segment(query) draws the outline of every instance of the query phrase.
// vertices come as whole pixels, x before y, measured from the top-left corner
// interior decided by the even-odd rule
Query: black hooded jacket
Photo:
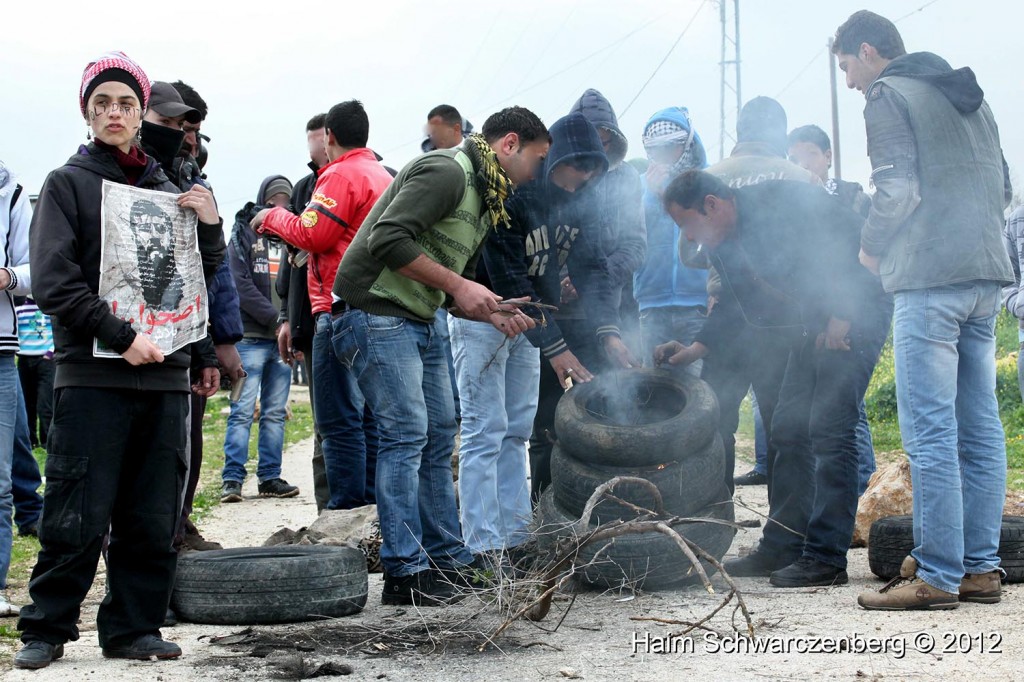
[[[162,363],[133,366],[123,359],[93,358],[93,339],[97,339],[118,353],[124,353],[137,336],[130,324],[114,315],[106,302],[98,296],[102,237],[101,212],[101,187],[104,179],[124,184],[128,181],[112,154],[90,144],[83,147],[62,166],[49,174],[40,192],[34,213],[30,237],[33,296],[41,310],[52,317],[56,366],[55,387],[81,386],[146,390],[189,391],[190,352],[187,347],[167,356]],[[220,224],[209,225],[199,222],[197,232],[205,277],[211,277],[224,256],[225,247]],[[178,194],[178,188],[169,181],[157,162],[149,157],[149,162],[135,186]]]
[[[619,128],[616,116],[610,103],[598,90],[588,89],[573,106],[570,113],[580,113],[597,128],[603,128],[612,135],[606,152],[609,160],[609,170],[592,190],[600,204],[601,235],[610,279],[616,290],[617,299],[623,286],[632,282],[633,274],[644,264],[647,242],[642,207],[642,185],[639,173],[632,165],[623,162],[628,149],[626,138]]]

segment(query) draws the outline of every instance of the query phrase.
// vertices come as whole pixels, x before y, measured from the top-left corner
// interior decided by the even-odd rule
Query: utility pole
[[[833,51],[834,38],[830,37],[827,42],[830,66],[832,135],[833,174],[836,179],[842,179],[838,104],[838,98],[836,66],[836,56]]]
[[[739,0],[718,0],[721,23],[721,51],[720,66],[721,72],[720,95],[720,125],[719,158],[726,158],[726,137],[735,144],[735,138],[726,125],[726,101],[727,89],[735,94],[737,120],[742,104],[740,79],[740,33]],[[732,21],[730,22],[728,8],[732,5]]]

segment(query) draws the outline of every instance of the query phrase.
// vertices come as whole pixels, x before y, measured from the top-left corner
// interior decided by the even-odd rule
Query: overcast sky
[[[304,124],[312,115],[348,98],[362,99],[370,117],[370,145],[397,168],[418,154],[426,112],[438,103],[453,103],[479,128],[488,114],[512,103],[532,108],[550,125],[589,87],[598,88],[611,100],[630,143],[630,157],[642,155],[640,133],[651,113],[670,105],[688,106],[712,162],[718,158],[720,25],[718,4],[710,0],[521,0],[513,2],[377,0],[373,2],[265,2],[143,3],[49,2],[14,0],[6,3],[0,88],[4,127],[0,156],[33,194],[49,171],[63,163],[85,139],[86,126],[78,111],[77,94],[84,65],[105,50],[120,49],[136,60],[153,80],[185,80],[199,91],[211,108],[203,129],[212,139],[207,170],[228,226],[236,210],[254,195],[263,176],[283,172],[294,182],[307,172]],[[790,128],[814,122],[831,133],[826,40],[853,11],[867,7],[896,20],[909,51],[928,50],[944,56],[954,67],[972,66],[999,123],[1005,155],[1012,169],[1024,168],[1024,90],[1021,86],[1023,8],[1010,0],[889,0],[882,2],[799,0],[741,0],[742,100],[761,95],[777,97],[787,110]],[[841,72],[839,96],[844,177],[865,183],[870,170],[865,149],[861,94],[846,89]],[[643,91],[642,87],[692,20],[688,30]],[[735,125],[734,105],[726,123],[731,133]]]

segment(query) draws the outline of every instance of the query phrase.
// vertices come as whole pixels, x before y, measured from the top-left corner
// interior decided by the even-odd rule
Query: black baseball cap
[[[200,123],[202,119],[201,114],[198,110],[185,104],[180,95],[174,87],[167,82],[153,81],[151,88],[151,93],[149,101],[149,108],[164,116],[173,117],[185,116],[185,120],[194,124]]]

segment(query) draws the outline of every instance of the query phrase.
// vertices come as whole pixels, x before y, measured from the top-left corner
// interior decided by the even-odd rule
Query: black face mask
[[[185,137],[185,132],[143,120],[142,125],[142,144],[145,151],[152,156],[166,169],[171,167],[176,156],[184,143]]]

